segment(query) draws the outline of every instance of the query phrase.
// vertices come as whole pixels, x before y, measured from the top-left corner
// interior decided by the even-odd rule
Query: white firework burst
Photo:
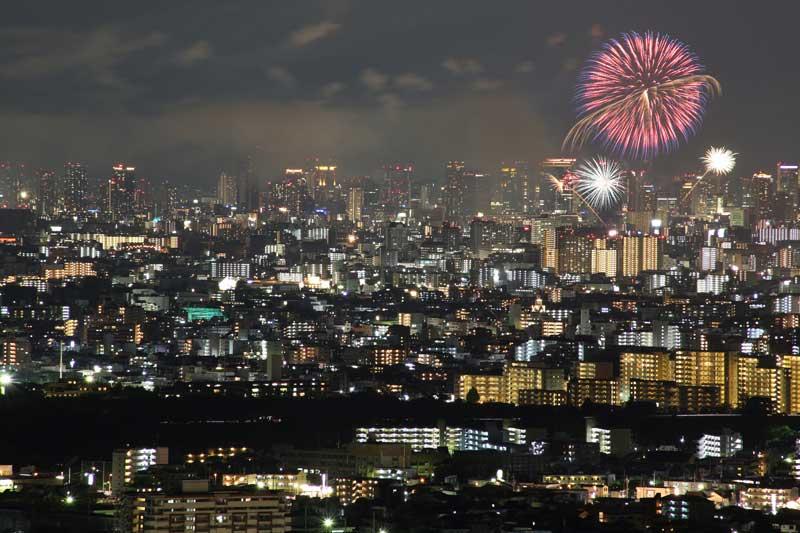
[[[701,159],[705,166],[705,174],[712,174],[717,176],[728,175],[734,168],[737,154],[724,147],[710,147]]]
[[[618,162],[610,160],[604,157],[596,157],[582,163],[577,170],[578,180],[576,188],[585,198],[590,205],[597,209],[605,209],[619,201],[625,189],[623,181],[622,170]]]

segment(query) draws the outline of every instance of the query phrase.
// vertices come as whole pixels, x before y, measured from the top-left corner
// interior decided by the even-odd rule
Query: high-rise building
[[[414,169],[413,165],[409,163],[400,163],[397,162],[384,165],[385,181],[385,199],[384,203],[388,209],[392,212],[400,211],[409,207],[411,196],[411,186]]]
[[[630,397],[630,382],[634,379],[649,381],[671,381],[673,378],[673,372],[672,363],[667,352],[625,352],[620,355],[620,390],[621,398],[623,402],[627,401]]]
[[[80,163],[76,162],[67,162],[64,166],[64,175],[62,189],[62,199],[63,209],[66,214],[75,215],[82,212],[86,207],[87,183],[87,176],[86,167]]]
[[[311,170],[311,189],[313,198],[316,203],[320,205],[327,205],[333,201],[338,187],[337,178],[337,166],[331,163],[322,163],[316,159]]]
[[[791,163],[778,163],[776,171],[775,180],[776,188],[775,215],[777,219],[786,222],[791,222],[795,221],[798,215],[798,188],[800,184],[798,181],[798,164]]]
[[[309,212],[313,206],[313,202],[310,198],[307,181],[303,169],[289,168],[285,170],[285,180],[283,184],[283,198],[278,201],[285,204],[285,208],[290,216],[299,217]]]
[[[623,276],[636,276],[643,271],[661,270],[663,258],[663,239],[655,236],[644,236],[634,235],[632,236],[624,236],[622,240],[622,251],[620,259],[621,265],[620,271]]]
[[[591,251],[590,262],[591,274],[601,273],[609,277],[616,277],[618,265],[618,250],[615,248],[608,248],[606,239],[595,239],[593,247]]]
[[[645,189],[646,170],[642,169],[632,169],[626,172],[625,203],[626,210],[636,212],[643,211],[647,211],[645,199],[643,193]]]
[[[679,351],[675,353],[674,368],[675,381],[680,385],[693,386],[711,386],[719,388],[721,400],[727,405],[734,408],[739,405],[738,396],[738,357],[736,353],[701,351]]]
[[[243,164],[239,174],[239,183],[237,187],[239,207],[247,212],[253,212],[258,210],[259,206],[259,193],[260,189],[255,172],[254,162],[252,157],[248,156]]]
[[[112,167],[112,175],[107,182],[105,209],[107,214],[113,218],[128,218],[134,215],[137,184],[135,174],[135,167],[121,163],[118,163]]]
[[[360,224],[362,220],[362,213],[364,201],[364,190],[360,187],[353,187],[348,191],[347,210],[347,216],[350,221],[357,224]]]
[[[782,413],[787,411],[787,402],[786,372],[784,368],[766,365],[759,358],[740,356],[737,363],[737,391],[739,406],[744,406],[749,398],[761,398],[769,400],[774,412]]]
[[[749,210],[751,225],[760,220],[772,220],[774,212],[773,206],[775,185],[772,175],[764,172],[757,172],[750,177],[742,179],[742,208]]]
[[[796,414],[800,413],[800,355],[785,355],[780,358],[780,365],[785,371],[785,375],[787,379],[787,389],[786,393],[787,399],[786,411],[790,414]]]
[[[38,179],[38,184],[37,207],[41,216],[50,217],[56,214],[61,210],[59,190],[55,172],[51,170],[41,169],[37,171]]]
[[[238,201],[238,181],[235,176],[222,172],[218,177],[216,194],[217,202],[222,205],[227,206],[236,206]]]
[[[577,232],[571,228],[564,228],[559,230],[558,241],[558,252],[557,269],[558,273],[582,274],[591,272],[591,258],[595,240],[593,236],[587,235]]]
[[[533,194],[528,165],[527,161],[515,161],[508,163],[501,163],[499,178],[495,183],[495,188],[491,203],[492,211],[497,214],[517,214],[533,212]]]
[[[574,209],[572,190],[570,186],[561,186],[574,178],[575,158],[546,158],[540,164],[540,203],[539,208],[547,212],[553,212],[572,213]]]
[[[464,217],[465,207],[465,182],[464,178],[465,168],[463,161],[451,161],[447,163],[446,172],[446,183],[444,192],[445,206],[445,217],[447,221],[454,222],[458,222]]]

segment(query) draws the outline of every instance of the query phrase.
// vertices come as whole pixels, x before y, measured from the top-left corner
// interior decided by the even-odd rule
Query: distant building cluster
[[[33,170],[16,163],[0,163],[0,397],[107,406],[139,396],[171,406],[184,402],[350,402],[334,437],[317,439],[306,421],[294,425],[260,412],[257,424],[275,424],[274,438],[287,442],[251,442],[212,409],[198,409],[187,424],[219,424],[219,443],[192,440],[194,433],[171,456],[157,434],[138,435],[142,443],[117,442],[103,456],[55,459],[51,465],[17,464],[14,457],[0,457],[0,494],[31,491],[31,486],[61,492],[65,503],[88,493],[114,509],[113,531],[404,531],[403,508],[429,513],[435,531],[468,531],[466,523],[486,525],[487,530],[539,531],[531,523],[549,524],[549,530],[597,530],[618,523],[667,530],[678,522],[700,529],[723,523],[728,531],[771,520],[769,528],[797,528],[799,453],[793,416],[800,413],[800,179],[796,163],[749,175],[702,178],[696,173],[657,177],[648,168],[623,170],[627,190],[611,212],[591,210],[574,187],[576,160],[552,157],[534,164],[507,160],[490,170],[447,161],[438,176],[421,176],[414,163],[395,161],[382,164],[372,176],[349,176],[336,160],[315,159],[263,176],[250,160],[220,174],[206,190],[147,175],[131,161],[98,170],[68,161],[62,170]],[[556,505],[569,509],[566,529],[553,529]],[[470,490],[497,489],[490,509]],[[382,502],[367,512],[358,502]]]

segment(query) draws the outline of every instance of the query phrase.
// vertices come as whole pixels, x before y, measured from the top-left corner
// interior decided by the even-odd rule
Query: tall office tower
[[[620,271],[622,276],[636,276],[643,271],[649,271],[660,270],[662,266],[663,256],[663,246],[664,242],[661,238],[653,236],[637,236],[625,236],[622,240],[622,251],[620,259],[621,265]]]
[[[38,184],[37,207],[39,214],[44,217],[52,217],[61,210],[58,184],[55,172],[51,170],[40,169],[37,171],[38,179]]]
[[[465,186],[464,177],[465,169],[463,161],[449,161],[446,167],[446,183],[444,192],[445,206],[445,220],[453,222],[458,222],[464,217],[465,205]]]
[[[627,210],[637,212],[646,210],[642,193],[646,177],[646,170],[642,169],[631,169],[624,174],[626,179],[625,198],[625,206]]]
[[[748,225],[753,226],[757,225],[759,221],[773,220],[774,216],[773,202],[775,201],[775,185],[772,175],[764,172],[756,172],[751,176],[741,177],[741,182],[742,196],[741,205],[745,213]]]
[[[657,194],[655,185],[648,183],[643,183],[639,192],[639,205],[642,211],[651,213],[656,211],[657,207]]]
[[[487,256],[492,247],[496,243],[497,224],[493,221],[489,220],[475,219],[470,224],[470,240],[471,248],[475,254],[479,254],[482,250]]]
[[[489,185],[492,181],[490,175],[482,171],[469,169],[464,171],[463,176],[463,206],[462,217],[466,220],[473,218],[479,213],[485,212],[489,207],[491,200],[492,190]]]
[[[136,191],[137,186],[135,174],[135,167],[121,163],[112,166],[112,174],[107,183],[105,208],[107,214],[113,218],[130,218],[134,214]]]
[[[135,178],[134,201],[134,213],[137,215],[149,216],[152,211],[153,197],[150,179],[140,176]]]
[[[237,188],[238,196],[238,201],[239,207],[247,212],[257,211],[259,207],[259,186],[255,172],[253,157],[248,156],[244,162],[240,171],[239,176],[240,180]]]
[[[66,162],[64,166],[64,174],[62,188],[61,188],[63,209],[66,214],[73,215],[81,213],[86,207],[87,185],[87,176],[86,167],[77,162]]]
[[[558,251],[557,270],[559,274],[582,274],[591,272],[591,264],[592,250],[594,246],[594,237],[577,232],[571,228],[561,228],[559,230],[557,247]]]
[[[364,190],[360,187],[353,187],[348,191],[347,210],[347,218],[352,222],[359,225],[362,221],[362,212],[364,200]]]
[[[322,163],[316,159],[311,169],[311,190],[314,201],[319,205],[326,205],[334,201],[338,186],[336,172],[337,169],[336,165],[329,163]]]
[[[411,196],[411,186],[414,169],[413,165],[409,163],[396,163],[384,165],[385,183],[385,199],[384,203],[391,212],[401,211],[409,207]]]
[[[564,182],[565,178],[568,182],[574,175],[575,158],[547,158],[542,161],[540,165],[540,171],[542,184],[540,193],[541,195],[541,207],[544,212],[573,212],[572,192],[569,187],[561,187],[557,186],[556,182]]]
[[[153,202],[153,216],[159,218],[166,219],[174,217],[177,206],[177,188],[166,180],[162,180],[154,187]]]
[[[300,217],[310,212],[313,206],[313,202],[309,195],[308,184],[303,169],[289,169],[285,170],[285,178],[283,190],[285,206],[290,216]]]
[[[491,202],[491,209],[494,214],[520,214],[532,212],[532,193],[528,165],[526,161],[515,161],[510,163],[501,163],[499,179],[496,181]]]
[[[223,172],[218,176],[216,195],[217,202],[222,205],[227,206],[236,206],[238,202],[238,181],[235,176]]]
[[[778,163],[775,178],[776,189],[775,210],[774,214],[776,219],[786,222],[794,222],[798,217],[798,164]]]
[[[679,351],[675,353],[674,366],[675,381],[680,385],[693,386],[713,386],[718,388],[720,392],[720,397],[726,405],[734,408],[738,406],[738,357],[736,353],[730,352],[688,351]]]

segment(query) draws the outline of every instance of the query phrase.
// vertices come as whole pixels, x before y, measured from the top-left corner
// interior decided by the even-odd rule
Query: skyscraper
[[[350,221],[360,225],[362,216],[362,211],[364,200],[364,190],[360,187],[354,187],[349,190],[347,206],[347,216]]]
[[[465,203],[465,182],[464,177],[465,167],[463,161],[449,161],[446,167],[446,182],[444,194],[445,198],[445,217],[447,221],[457,222],[463,219]]]
[[[786,222],[791,222],[797,219],[798,211],[798,195],[799,191],[798,174],[798,164],[778,163],[775,176],[776,194],[774,215],[776,219]]]
[[[399,211],[407,208],[410,204],[411,192],[411,185],[414,168],[412,164],[395,162],[384,166],[385,176],[385,204],[390,211]]]
[[[545,211],[573,212],[572,192],[569,187],[562,187],[557,184],[569,179],[573,172],[576,159],[572,158],[547,158],[542,161],[540,165],[540,174],[542,185],[540,185],[541,193],[540,207]]]
[[[107,184],[105,208],[108,215],[113,218],[129,218],[134,214],[137,186],[135,172],[135,167],[121,163],[117,163],[112,168],[112,175],[109,179]]]
[[[492,210],[497,213],[508,214],[519,214],[533,212],[533,193],[529,173],[528,163],[524,161],[514,161],[509,163],[502,163],[500,169],[500,177],[497,181],[492,201]]]
[[[311,185],[312,195],[316,203],[320,205],[326,205],[335,200],[338,186],[337,177],[337,165],[330,163],[322,163],[317,159],[311,169]]]
[[[55,172],[51,170],[41,169],[37,171],[38,177],[38,193],[37,204],[38,210],[41,216],[48,217],[55,215],[61,209],[60,202],[60,197]]]
[[[285,170],[285,178],[283,190],[284,197],[281,201],[285,203],[289,215],[297,217],[301,216],[308,212],[314,204],[309,196],[308,185],[303,169],[294,169],[290,168]]]
[[[662,265],[663,247],[663,240],[658,237],[652,236],[633,236],[624,236],[622,240],[621,269],[622,276],[637,276],[640,272],[645,271],[660,270]]]
[[[237,178],[224,172],[223,172],[218,177],[216,196],[218,203],[225,206],[237,206],[238,195]]]
[[[248,156],[244,162],[243,167],[239,173],[238,196],[238,203],[240,208],[248,212],[257,211],[259,207],[259,187],[255,173],[254,161],[252,157]]]
[[[82,212],[85,208],[87,185],[87,174],[85,166],[77,162],[66,162],[64,166],[64,175],[62,191],[62,200],[64,212],[70,215],[75,215]]]

